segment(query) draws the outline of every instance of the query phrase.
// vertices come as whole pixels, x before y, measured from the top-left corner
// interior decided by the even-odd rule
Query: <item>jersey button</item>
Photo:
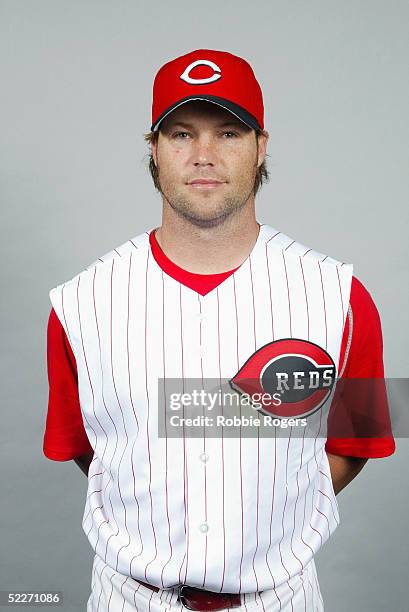
[[[199,528],[202,533],[207,533],[209,529],[209,527],[207,523],[202,523]]]
[[[207,453],[203,452],[204,453],[201,453],[199,457],[202,462],[207,462],[209,458],[209,455]]]

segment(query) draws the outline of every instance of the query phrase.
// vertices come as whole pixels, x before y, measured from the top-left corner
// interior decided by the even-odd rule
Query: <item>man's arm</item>
[[[83,472],[88,476],[88,470],[94,454],[85,430],[81,411],[78,388],[78,376],[75,358],[65,331],[55,311],[51,307],[47,330],[47,359],[49,386],[49,396],[47,416],[43,447],[44,453],[46,457],[56,461],[63,461],[74,460]]]
[[[336,495],[352,481],[358,474],[361,471],[368,459],[366,458],[342,456],[340,455],[334,455],[327,452],[330,467],[333,486]]]
[[[79,466],[86,476],[88,476],[88,474],[89,466],[92,461],[94,453],[90,452],[74,458],[75,463]]]

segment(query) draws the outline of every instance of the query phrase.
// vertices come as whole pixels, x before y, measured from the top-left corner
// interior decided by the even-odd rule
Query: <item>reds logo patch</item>
[[[198,85],[210,83],[216,81],[221,78],[221,70],[219,66],[213,62],[209,60],[204,59],[200,59],[195,61],[188,65],[180,77],[183,80],[187,83],[193,85]],[[209,77],[203,78],[195,78],[190,76],[190,72],[197,66],[208,66],[213,70],[213,74]]]
[[[263,346],[250,356],[234,377],[229,382],[232,388],[239,392],[252,396],[257,395],[257,402],[261,403],[260,411],[279,418],[300,417],[306,417],[320,409],[330,395],[336,379],[336,367],[330,355],[321,346],[305,340],[289,338],[277,340]],[[281,404],[273,403],[266,400],[259,400],[260,394],[268,396],[280,397]]]

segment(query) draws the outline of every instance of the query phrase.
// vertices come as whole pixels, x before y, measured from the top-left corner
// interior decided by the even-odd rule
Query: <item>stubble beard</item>
[[[182,198],[169,198],[162,192],[163,196],[169,205],[174,211],[192,224],[198,227],[213,227],[223,223],[229,217],[243,209],[248,201],[249,197],[239,199],[231,197],[222,199],[222,202],[213,205],[211,214],[206,214],[206,210],[196,210],[190,201]]]
[[[176,194],[170,194],[165,192],[162,188],[159,180],[160,191],[167,204],[179,215],[195,226],[202,228],[210,228],[224,223],[226,219],[238,213],[245,207],[253,193],[257,166],[256,163],[253,179],[253,183],[244,195],[241,193],[225,197],[219,202],[212,205],[212,212],[209,216],[204,205],[202,210],[197,209],[191,201],[183,197],[180,197]]]

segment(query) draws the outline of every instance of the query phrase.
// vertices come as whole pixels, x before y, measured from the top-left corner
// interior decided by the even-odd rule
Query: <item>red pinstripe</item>
[[[323,284],[322,271],[320,262],[318,260],[318,264],[320,273],[321,284],[323,299],[324,314],[325,328],[325,347],[327,350],[328,346],[328,337],[327,322],[326,305],[324,288]]]
[[[336,266],[337,275],[340,294],[341,303],[343,316],[343,322],[345,319],[345,310],[344,305],[342,292],[340,279],[339,272],[339,268],[340,267]]]
[[[299,259],[302,273],[304,288],[306,305],[307,321],[307,335],[308,341],[310,338],[310,319],[308,302],[306,286],[304,271],[301,256]]]
[[[283,508],[281,524],[282,528],[282,536],[280,541],[278,545],[280,557],[282,565],[288,576],[289,581],[291,577],[286,566],[285,566],[282,555],[281,547],[284,537],[285,532],[284,529],[284,522],[285,510],[287,502],[288,496],[288,490],[287,486],[288,478],[288,457],[292,431],[292,427],[290,427],[290,431],[288,439],[287,449],[286,456],[286,490],[284,506]],[[292,611],[293,609],[293,605],[292,603],[295,593],[290,584],[287,584],[292,592],[291,601],[290,600]]]
[[[324,492],[319,489],[318,488],[318,492],[328,499],[330,501],[331,505],[331,507],[335,521],[338,523],[338,521],[335,513],[333,507],[332,503],[332,499]]]
[[[259,426],[257,426],[257,491],[256,514],[256,547],[254,552],[252,564],[256,582],[256,591],[259,591],[259,585],[254,563],[258,548],[259,542],[258,526],[259,520],[259,466],[260,462],[259,449],[260,449]],[[256,313],[255,304],[254,287],[252,270],[251,257],[250,255],[249,260],[249,265],[251,285],[252,300],[253,316],[253,325],[254,347],[255,352],[257,348],[256,329]]]
[[[271,317],[272,337],[272,341],[276,340],[275,339],[274,326],[274,319],[272,301],[272,292],[271,281],[269,265],[267,242],[266,241],[265,248],[266,261],[268,278],[269,289],[270,307]]]
[[[266,245],[267,244],[274,239],[279,235],[282,233],[279,231],[271,237],[266,241]]]
[[[149,485],[150,507],[150,516],[155,548],[155,555],[150,563],[146,564],[144,573],[145,575],[145,581],[149,583],[149,580],[147,576],[147,566],[157,558],[157,547],[156,534],[153,522],[153,508],[151,487],[152,479],[152,467],[150,451],[149,423],[150,409],[150,404],[148,386],[148,374],[147,370],[148,366],[147,353],[147,330],[148,294],[148,274],[150,254],[150,249],[147,251],[145,280],[145,342],[144,346],[145,368],[145,385],[147,401],[147,415],[146,432],[148,453],[149,469]]]
[[[221,442],[222,448],[222,500],[223,534],[223,567],[222,580],[220,590],[222,592],[224,583],[226,564],[226,537],[225,514],[225,481],[224,458],[224,433],[222,427],[221,434],[222,438]],[[219,294],[219,290],[217,287],[216,291],[217,303],[217,319],[218,341],[218,358],[219,380],[219,384],[221,389],[221,359],[220,336],[220,313]],[[224,415],[224,408],[222,402],[222,415]]]
[[[188,569],[189,553],[189,527],[186,526],[186,522],[189,526],[188,495],[188,477],[187,464],[186,449],[185,426],[183,421],[183,441],[184,463],[184,529],[186,537],[186,548],[179,573],[179,582],[182,583],[181,574],[185,558],[186,559],[185,572],[183,583],[186,583],[186,578]],[[182,297],[182,286],[180,283],[179,288],[179,297],[180,319],[180,331],[181,353],[182,390],[185,391],[185,373],[184,362],[183,339],[183,320]],[[185,416],[185,408],[183,404],[182,411],[183,409],[183,419]]]
[[[143,551],[143,542],[140,527],[140,511],[139,502],[136,495],[136,491],[135,487],[136,483],[136,476],[134,466],[134,451],[140,427],[132,396],[132,390],[130,370],[129,332],[129,324],[130,302],[130,283],[133,258],[133,250],[130,255],[130,259],[128,281],[128,293],[127,316],[127,357],[128,377],[129,395],[131,404],[137,427],[137,433],[134,440],[131,453],[131,466],[133,477],[133,493],[137,507],[138,517],[137,523],[140,541],[141,543],[141,555]],[[129,573],[131,573],[132,564],[136,557],[135,556],[130,560]]]
[[[201,375],[202,389],[204,385],[203,368],[203,362],[202,351],[203,347],[202,340],[202,320],[200,317],[199,326],[199,344],[201,348],[200,351],[200,365]],[[203,463],[204,481],[204,504],[205,522],[207,523],[208,518],[207,511],[207,476],[206,463]],[[205,535],[205,547],[204,570],[204,575],[202,585],[203,588],[206,580],[207,566],[207,553],[208,543],[207,532]],[[206,450],[206,427],[204,424],[203,429],[203,452],[207,451]],[[201,296],[197,292],[197,296],[199,305],[199,312],[201,316],[202,310]],[[201,410],[204,417],[204,405]]]
[[[288,302],[289,322],[290,337],[292,337],[293,336],[292,331],[292,325],[291,308],[290,295],[288,279],[287,268],[285,260],[284,251],[282,251],[283,262],[286,280],[287,292]]]
[[[286,280],[288,301],[289,322],[290,336],[291,337],[293,336],[292,327],[292,323],[291,302],[289,286],[288,277],[287,267],[285,259],[284,251],[282,251],[283,262],[284,266]],[[301,570],[304,568],[303,564],[299,558],[295,553],[292,546],[292,538],[295,530],[296,514],[296,509],[298,498],[298,488],[296,501],[294,507],[294,514],[293,529],[292,536],[290,540],[290,547],[292,552],[294,556],[300,564]],[[290,440],[292,433],[292,427],[290,427],[289,442],[287,449],[286,476],[286,484],[287,482],[288,455]],[[291,606],[293,606],[292,600],[294,596],[294,590],[290,587],[293,593],[291,601]],[[286,247],[289,248],[296,241],[294,241]],[[287,502],[288,489],[286,489],[286,500]],[[283,521],[284,519],[284,510],[283,512]],[[297,487],[298,485],[298,479],[297,481]]]
[[[240,488],[241,510],[241,554],[240,565],[239,588],[239,592],[241,592],[242,569],[242,565],[244,552],[244,523],[243,500],[243,488],[242,465],[242,434],[241,436],[242,429],[241,425],[242,409],[240,402],[240,450],[239,454],[240,460]],[[237,365],[238,370],[240,366],[239,353],[239,337],[238,332],[239,328],[238,323],[237,297],[236,292],[236,288],[235,277],[233,273],[233,282],[234,298],[236,321],[236,343]]]
[[[300,259],[300,263],[303,279],[305,297],[307,317],[307,339],[310,340],[310,318],[308,300],[303,266],[301,256]],[[301,538],[304,544],[309,547],[313,554],[314,554],[313,550],[309,544],[304,540],[303,535],[304,524],[305,520],[306,499],[305,497],[304,504],[304,511],[303,526],[301,530]],[[309,524],[312,529],[319,534],[321,541],[322,546],[322,534],[311,525],[311,521],[309,521]],[[311,483],[308,466],[307,462],[307,475],[310,486],[310,482]],[[315,437],[314,446],[314,454],[316,451],[316,439]],[[304,253],[304,257],[305,255],[312,249],[310,249]],[[319,434],[319,430],[317,436],[317,438]],[[314,496],[313,493],[312,500]],[[305,430],[304,435],[305,437]],[[298,485],[298,478],[297,483]]]
[[[304,496],[304,504],[303,521],[301,529],[301,540],[310,550],[312,554],[313,557],[315,555],[314,551],[310,545],[304,540],[303,536],[303,532],[305,524],[305,519],[306,501],[306,496]],[[302,443],[302,448],[300,462],[300,466],[299,470],[301,470],[303,457],[304,445],[305,434],[306,430],[304,428]],[[310,481],[308,471],[308,464],[307,467],[307,471],[309,482],[310,484]],[[297,473],[297,488],[298,486],[298,471]]]
[[[320,418],[318,430],[316,436],[314,440],[314,458],[318,471],[318,464],[316,456],[316,445],[319,434],[321,430],[322,422],[322,410],[319,411],[320,417]],[[311,525],[311,521],[309,521],[310,527],[319,534],[321,541],[321,545],[322,547],[323,539],[323,535],[316,529]],[[313,507],[313,503],[316,489],[316,483],[315,481],[313,489],[313,493],[311,503],[311,511]],[[308,478],[309,478],[308,466],[308,462],[307,464],[307,468]]]
[[[126,576],[125,580],[124,581],[121,585],[120,592],[123,599],[122,608],[121,607],[121,612],[123,612],[125,605],[125,599],[123,593],[123,587],[128,580],[129,580],[129,576]]]
[[[98,418],[94,410],[95,419],[96,419],[98,423],[105,435],[106,440],[105,442],[105,446],[102,454],[102,458],[101,460],[103,461],[108,443],[108,437],[107,433]],[[95,284],[96,270],[96,266],[94,270],[93,281],[93,290],[94,306],[95,304]],[[90,511],[90,509],[87,514],[84,518],[83,520],[83,524],[86,524],[85,523],[88,518]],[[87,533],[87,538],[92,529],[92,524],[90,529]],[[96,456],[95,454],[92,462],[95,460]],[[102,475],[103,472],[99,472],[98,475]],[[90,477],[88,483],[89,483],[92,478],[93,477]],[[93,516],[93,515],[95,511],[94,509],[91,516]],[[97,475],[95,473],[94,476]]]
[[[277,592],[275,579],[268,562],[268,553],[272,545],[272,529],[274,509],[275,495],[276,470],[277,458],[277,449],[276,428],[274,428],[274,461],[273,478],[272,501],[270,517],[270,540],[269,545],[266,552],[266,563],[273,581],[273,588],[276,596],[279,602],[281,611],[282,604],[281,600]]]
[[[79,293],[80,281],[81,277],[78,277],[77,290],[77,303],[78,313],[79,329],[81,342],[88,379],[91,390],[93,402],[93,411],[96,419],[99,424],[99,422],[95,413],[95,397],[90,375],[87,358],[86,358],[82,328],[81,318],[80,311],[80,302]],[[108,523],[110,521],[108,520],[101,522],[98,528],[96,546],[97,547],[99,540],[100,528],[104,523]],[[114,516],[111,498],[109,494],[109,499],[111,506],[112,516]],[[117,435],[116,443],[118,440],[118,435],[116,430],[116,437]],[[111,457],[110,470],[112,463],[112,459]],[[84,411],[84,418],[86,418],[86,415]],[[95,277],[95,271],[94,273],[94,279]],[[94,433],[95,437],[96,437],[95,431]]]
[[[111,269],[110,299],[110,347],[111,369],[112,381],[114,388],[116,397],[121,414],[126,438],[128,444],[128,434],[126,430],[124,417],[121,404],[118,395],[115,383],[114,368],[112,353],[112,297],[113,291],[112,291],[114,267],[115,260],[113,258]],[[128,537],[130,540],[129,532],[126,523],[126,510],[123,498],[122,497],[121,488],[119,482],[119,475],[121,464],[124,454],[123,453],[119,462],[118,471],[118,489],[125,515],[125,529],[128,533]],[[119,526],[116,522],[117,533],[112,533],[107,539],[105,546],[105,552],[104,559],[107,563],[108,545],[109,541],[113,536],[117,536],[119,533]],[[115,515],[111,498],[112,486],[111,487],[108,496],[113,518]],[[117,433],[117,437],[115,449],[115,453],[111,456],[110,468],[111,470],[112,461],[116,452],[118,444],[118,432]],[[117,568],[118,566],[118,555],[117,557]],[[99,535],[99,529],[98,531],[98,537]]]
[[[168,538],[170,549],[170,555],[168,560],[162,568],[161,574],[162,588],[164,588],[163,575],[164,569],[169,563],[172,557],[173,549],[170,534],[170,521],[169,514],[168,491],[168,448],[167,425],[167,418],[164,419],[165,427],[165,474],[166,508],[166,512],[168,527]],[[165,404],[166,398],[166,370],[165,347],[165,340],[164,336],[165,324],[165,301],[164,278],[163,270],[161,274],[162,284],[162,330],[163,364],[163,378],[164,398],[165,414],[168,406]]]
[[[321,266],[319,260],[318,263],[320,274],[322,294],[324,313],[325,337],[325,349],[329,348],[328,347],[328,332],[327,323],[326,306],[325,293],[323,284],[322,271]],[[320,412],[320,420],[319,429],[316,437],[314,443],[314,457],[318,472],[319,468],[316,453],[316,444],[317,438],[321,429],[322,419],[322,409]],[[328,517],[323,513],[315,506],[317,511],[324,516],[327,522],[328,533],[330,537],[330,530]],[[314,484],[314,495],[315,491],[316,484]]]
[[[129,443],[129,438],[125,423],[124,415],[121,403],[119,397],[117,387],[115,380],[113,361],[112,342],[113,334],[112,330],[113,290],[113,275],[115,258],[113,260],[111,274],[111,311],[110,328],[111,344],[110,348],[111,366],[111,371],[113,384],[118,405],[120,409],[126,439],[126,443],[118,465],[118,489],[120,497],[124,510],[124,523],[128,538],[128,544],[125,546],[129,546],[131,539],[127,525],[127,518],[126,507],[122,495],[120,483],[120,472],[122,461]],[[116,570],[118,570],[118,560],[121,548],[117,551]],[[112,535],[112,533],[107,540],[106,548]],[[119,526],[117,525],[117,535],[119,532]],[[128,284],[128,295],[129,293],[129,282]]]

